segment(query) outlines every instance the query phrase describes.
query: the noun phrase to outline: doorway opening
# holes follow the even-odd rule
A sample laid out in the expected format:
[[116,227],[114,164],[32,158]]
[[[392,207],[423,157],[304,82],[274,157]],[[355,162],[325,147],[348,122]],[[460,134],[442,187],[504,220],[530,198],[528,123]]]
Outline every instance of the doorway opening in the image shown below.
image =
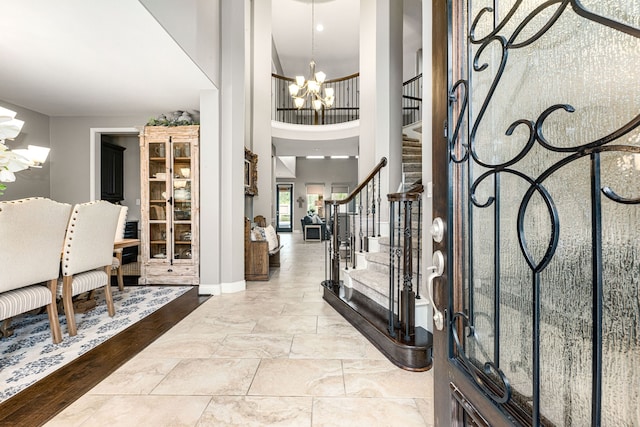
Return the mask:
[[277,184],[276,193],[276,204],[277,208],[276,213],[276,230],[279,232],[292,232],[293,224],[293,207],[292,203],[293,193],[293,183],[286,183],[284,184]]

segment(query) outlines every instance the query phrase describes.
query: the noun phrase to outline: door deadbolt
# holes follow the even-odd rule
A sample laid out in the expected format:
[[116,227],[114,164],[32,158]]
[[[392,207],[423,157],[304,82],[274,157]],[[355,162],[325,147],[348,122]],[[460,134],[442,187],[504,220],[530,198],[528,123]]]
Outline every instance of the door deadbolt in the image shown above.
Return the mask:
[[433,239],[436,243],[440,243],[443,239],[444,235],[444,224],[443,220],[439,217],[436,217],[433,221],[430,230],[430,235],[431,233]]

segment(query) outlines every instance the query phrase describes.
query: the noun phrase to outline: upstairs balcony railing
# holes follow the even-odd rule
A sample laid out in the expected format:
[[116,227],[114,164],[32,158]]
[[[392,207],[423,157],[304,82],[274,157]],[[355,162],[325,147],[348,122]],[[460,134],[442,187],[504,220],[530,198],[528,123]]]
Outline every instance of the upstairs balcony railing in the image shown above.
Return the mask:
[[403,113],[403,126],[405,126],[420,121],[422,116],[421,108],[422,98],[422,74],[420,74],[403,83],[402,105]]
[[352,75],[337,79],[329,80],[323,83],[323,87],[334,88],[335,102],[332,108],[323,108],[317,111],[307,105],[301,109],[295,108],[288,86],[296,81],[292,78],[272,74],[272,120],[287,123],[306,125],[319,125],[343,123],[359,119],[359,72]]
[[[291,83],[296,82],[293,78],[272,74],[272,120],[286,123],[306,125],[319,125],[343,123],[359,119],[359,101],[360,95],[359,72],[342,78],[326,81],[322,86],[334,88],[335,103],[332,108],[322,108],[319,112],[308,106],[299,109],[295,107],[288,88]],[[403,83],[402,93],[403,125],[407,125],[421,120],[422,84],[422,74],[421,74]]]

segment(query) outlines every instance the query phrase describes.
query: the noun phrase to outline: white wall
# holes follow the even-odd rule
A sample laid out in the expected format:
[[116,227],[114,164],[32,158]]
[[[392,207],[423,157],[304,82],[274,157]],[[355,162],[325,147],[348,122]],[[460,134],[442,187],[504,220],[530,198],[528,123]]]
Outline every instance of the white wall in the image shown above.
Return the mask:
[[[346,159],[307,159],[299,156],[296,160],[296,176],[294,179],[288,178],[282,178],[275,180],[278,182],[294,184],[293,202],[294,208],[293,228],[296,230],[301,230],[300,219],[306,215],[306,184],[311,183],[316,184],[321,183],[325,183],[324,200],[329,199],[331,194],[331,184],[348,184],[351,192],[358,184],[358,160],[353,157]],[[297,201],[298,197],[302,197],[305,201],[300,208]]]
[[[220,0],[181,0],[177,2],[173,0],[139,0],[143,5],[173,38],[178,44],[218,88],[220,81],[220,33],[219,29],[220,15]],[[176,7],[179,7],[179,13],[176,13]]]
[[[50,147],[49,134],[49,130],[50,124],[48,116],[0,100],[0,106],[16,112],[16,118],[25,122],[21,132],[13,141],[7,140],[4,144],[10,149],[25,149],[30,145],[34,145]],[[20,199],[28,197],[50,197],[50,183],[49,176],[51,161],[51,153],[49,158],[42,168],[34,168],[16,173],[16,181],[12,183],[4,183],[8,188],[4,191],[4,195],[0,195],[0,200],[11,200]]]
[[[51,127],[50,135],[51,139],[51,198],[58,201],[74,204],[90,201],[91,186],[90,175],[90,141],[92,128],[104,128],[143,127],[150,117],[155,116],[158,112],[151,112],[143,116],[132,117],[50,117]],[[99,156],[95,159],[99,162]]]

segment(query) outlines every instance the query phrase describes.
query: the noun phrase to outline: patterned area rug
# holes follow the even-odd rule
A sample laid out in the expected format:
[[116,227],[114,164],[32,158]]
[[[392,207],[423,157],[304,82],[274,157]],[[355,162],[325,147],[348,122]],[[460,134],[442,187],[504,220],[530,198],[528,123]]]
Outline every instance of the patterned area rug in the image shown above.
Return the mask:
[[78,333],[74,338],[67,335],[66,320],[64,315],[59,315],[63,337],[62,343],[56,345],[52,343],[47,313],[18,316],[13,321],[14,334],[8,338],[0,340],[0,402],[4,401],[117,334],[131,325],[190,290],[191,286],[146,286],[142,287],[126,287],[122,293],[115,286],[112,290],[116,312],[114,318],[109,317],[102,290],[96,292],[97,304],[95,308],[83,314],[76,314]]

